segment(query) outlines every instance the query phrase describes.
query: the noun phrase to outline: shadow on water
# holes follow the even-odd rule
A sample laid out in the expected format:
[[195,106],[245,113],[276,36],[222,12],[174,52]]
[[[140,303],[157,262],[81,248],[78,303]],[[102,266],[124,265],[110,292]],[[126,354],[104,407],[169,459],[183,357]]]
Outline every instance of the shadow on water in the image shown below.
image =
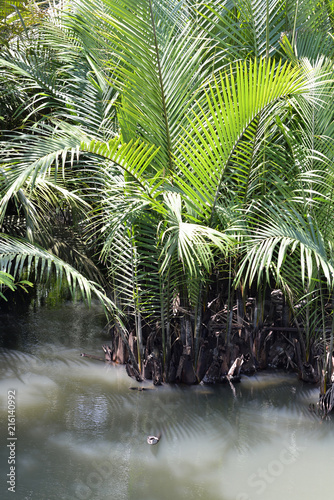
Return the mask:
[[[166,386],[155,388],[147,381],[147,391],[130,390],[136,383],[127,376],[123,367],[107,365],[80,357],[80,352],[86,350],[99,355],[105,339],[101,333],[103,326],[96,320],[101,317],[99,307],[95,305],[90,313],[82,304],[67,305],[56,311],[44,310],[24,316],[24,335],[16,340],[15,349],[5,347],[0,352],[0,371],[1,423],[7,419],[6,401],[8,388],[15,388],[17,396],[17,498],[39,500],[106,500],[179,500],[188,499],[222,500],[285,499],[304,500],[317,488],[316,497],[330,495],[329,483],[318,478],[331,473],[334,436],[331,420],[321,421],[316,414],[309,411],[309,404],[317,401],[318,388],[299,383],[295,376],[278,373],[265,373],[249,378],[244,376],[233,392],[229,385],[184,387]],[[0,450],[0,473],[3,478],[7,472],[7,450],[3,446]],[[153,446],[147,445],[146,436],[162,432],[161,442]],[[1,425],[1,443],[6,441],[6,427]]]

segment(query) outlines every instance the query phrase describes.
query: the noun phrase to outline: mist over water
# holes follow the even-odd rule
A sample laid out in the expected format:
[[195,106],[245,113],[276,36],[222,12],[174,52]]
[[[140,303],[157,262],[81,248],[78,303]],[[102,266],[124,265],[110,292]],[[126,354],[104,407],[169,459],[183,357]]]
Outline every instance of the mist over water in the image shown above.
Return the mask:
[[[39,500],[106,500],[184,500],[260,500],[332,498],[331,472],[334,464],[334,421],[322,420],[308,409],[310,403],[317,403],[318,388],[300,383],[295,375],[276,373],[245,377],[233,390],[229,385],[184,387],[166,386],[155,388],[147,381],[145,385],[153,390],[138,392],[129,389],[138,384],[128,377],[123,366],[108,366],[101,362],[79,357],[83,351],[102,356],[101,345],[109,340],[103,332],[103,317],[97,305],[90,310],[80,303],[66,305],[56,310],[44,308],[15,319],[15,329],[8,318],[2,322],[2,338],[6,339],[0,350],[0,413],[1,427],[0,468],[0,497]],[[8,472],[7,425],[7,392],[10,388],[16,390],[16,494],[7,491],[6,476]],[[147,435],[161,431],[161,441],[154,447],[146,443]]]

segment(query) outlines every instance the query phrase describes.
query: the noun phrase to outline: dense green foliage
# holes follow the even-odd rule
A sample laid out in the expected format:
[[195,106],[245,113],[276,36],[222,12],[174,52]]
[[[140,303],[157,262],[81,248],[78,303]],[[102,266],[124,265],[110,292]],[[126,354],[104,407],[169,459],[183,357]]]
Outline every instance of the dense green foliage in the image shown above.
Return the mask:
[[313,344],[326,330],[325,306],[331,299],[333,285],[334,143],[333,113],[334,1],[234,0],[203,2],[169,0],[73,0],[43,11],[40,21],[6,33],[0,60],[1,128],[0,217],[3,234],[0,241],[1,269],[16,276],[24,272],[27,279],[36,280],[55,269],[62,284],[64,275],[74,294],[77,286],[87,298],[95,292],[120,323],[124,340],[133,321],[137,335],[139,365],[144,347],[143,324],[159,325],[164,361],[168,367],[176,320],[185,321],[185,342],[193,347],[193,359],[196,364],[203,314],[210,300],[220,293],[230,311],[237,295],[245,300],[251,287],[257,290],[260,314],[267,287],[281,287],[290,307],[291,320],[305,325],[304,343],[306,360]]

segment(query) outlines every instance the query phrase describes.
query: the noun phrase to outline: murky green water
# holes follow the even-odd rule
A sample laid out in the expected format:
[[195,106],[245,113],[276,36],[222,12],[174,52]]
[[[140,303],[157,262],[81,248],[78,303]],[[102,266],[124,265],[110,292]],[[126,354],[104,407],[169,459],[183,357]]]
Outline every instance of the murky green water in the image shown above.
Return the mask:
[[[308,410],[309,403],[316,402],[318,393],[316,388],[300,384],[295,377],[282,374],[262,374],[252,378],[244,377],[233,393],[229,385],[218,387],[162,387],[140,392],[129,389],[137,384],[126,375],[123,367],[112,367],[78,356],[83,351],[101,355],[101,345],[107,341],[101,334],[102,317],[97,306],[88,311],[83,305],[64,305],[58,310],[41,309],[38,313],[30,313],[22,319],[2,318],[2,333],[9,348],[0,350],[1,441],[0,454],[0,498],[43,500],[127,500],[261,500],[332,498],[331,476],[334,464],[334,420],[322,421]],[[15,469],[15,494],[7,491],[8,458],[10,452],[7,428],[7,392],[15,389],[16,414]],[[161,441],[154,447],[146,443],[147,435],[162,431]]]

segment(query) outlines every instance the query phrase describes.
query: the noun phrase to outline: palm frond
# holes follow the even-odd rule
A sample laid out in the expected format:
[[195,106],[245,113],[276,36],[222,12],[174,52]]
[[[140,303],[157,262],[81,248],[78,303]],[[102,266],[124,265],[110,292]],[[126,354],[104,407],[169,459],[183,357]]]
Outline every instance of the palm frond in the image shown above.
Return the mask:
[[[4,166],[2,170],[4,195],[1,201],[1,212],[3,213],[11,197],[19,192],[24,186],[33,189],[39,178],[43,179],[50,174],[52,167],[56,180],[60,170],[64,176],[66,168],[72,168],[75,161],[79,161],[80,151],[89,153],[95,157],[111,161],[136,181],[149,196],[154,197],[155,190],[159,187],[158,174],[152,175],[151,184],[142,180],[142,173],[147,170],[157,152],[155,148],[138,140],[124,145],[118,137],[106,142],[91,139],[78,128],[63,125],[63,129],[54,133],[52,127],[46,127],[40,131],[39,135],[20,134],[12,135],[10,140],[2,142],[2,162]],[[16,164],[15,170],[9,166]]]
[[[176,162],[180,172],[177,178],[177,182],[188,201],[196,203],[198,213],[209,222],[213,217],[215,209],[231,158],[248,131],[248,142],[251,136],[256,134],[257,128],[250,129],[261,112],[267,111],[278,112],[284,100],[299,94],[309,92],[308,85],[301,73],[287,64],[275,66],[274,62],[261,60],[236,64],[235,70],[221,75],[220,79],[215,81],[214,85],[210,85],[206,93],[206,97],[198,113],[193,112],[193,118],[189,118],[193,133],[186,130],[178,146],[178,155]],[[240,182],[246,182],[239,176]]]
[[188,221],[184,221],[182,213],[183,210],[181,196],[173,193],[167,193],[165,196],[165,202],[168,212],[167,226],[163,231],[161,238],[161,244],[163,244],[162,254],[163,258],[160,272],[164,273],[169,266],[174,255],[177,254],[178,260],[182,263],[184,270],[188,270],[189,274],[195,276],[201,275],[203,271],[209,273],[214,263],[214,255],[217,248],[224,254],[232,243],[231,238],[223,233],[202,225],[192,223]]
[[0,257],[1,271],[9,273],[13,276],[23,276],[27,279],[34,278],[35,281],[44,277],[46,279],[50,277],[51,272],[55,273],[57,286],[60,287],[64,285],[64,279],[74,299],[78,290],[88,303],[90,303],[92,295],[95,295],[103,305],[110,313],[117,310],[114,304],[106,295],[99,285],[87,279],[74,268],[70,265],[42,248],[25,241],[13,238],[3,233],[0,238]]
[[[109,26],[100,28],[99,37],[105,39],[107,45],[112,47],[112,57],[107,62],[111,83],[122,93],[121,104],[118,111],[123,138],[126,142],[139,136],[158,147],[159,151],[155,161],[159,162],[160,169],[173,170],[173,153],[180,125],[185,122],[185,116],[206,75],[210,74],[210,64],[203,62],[208,52],[208,46],[202,32],[190,21],[190,17],[177,1],[145,0],[137,1],[131,0],[115,2],[108,0],[105,4],[108,12],[103,14],[103,20]],[[81,2],[78,6],[81,16],[89,10],[90,14],[93,10],[90,2]],[[97,10],[97,16],[102,16]]]
[[292,210],[286,207],[278,207],[271,205],[256,208],[250,218],[254,222],[256,227],[249,229],[249,238],[245,243],[245,255],[238,271],[237,281],[242,276],[251,284],[256,276],[259,282],[264,271],[269,282],[271,273],[279,282],[283,267],[288,265],[292,255],[299,249],[300,278],[302,285],[306,284],[310,285],[315,276],[315,269],[322,272],[329,288],[333,287],[334,263],[328,244],[324,239],[312,216],[308,214],[303,217],[297,210]]

